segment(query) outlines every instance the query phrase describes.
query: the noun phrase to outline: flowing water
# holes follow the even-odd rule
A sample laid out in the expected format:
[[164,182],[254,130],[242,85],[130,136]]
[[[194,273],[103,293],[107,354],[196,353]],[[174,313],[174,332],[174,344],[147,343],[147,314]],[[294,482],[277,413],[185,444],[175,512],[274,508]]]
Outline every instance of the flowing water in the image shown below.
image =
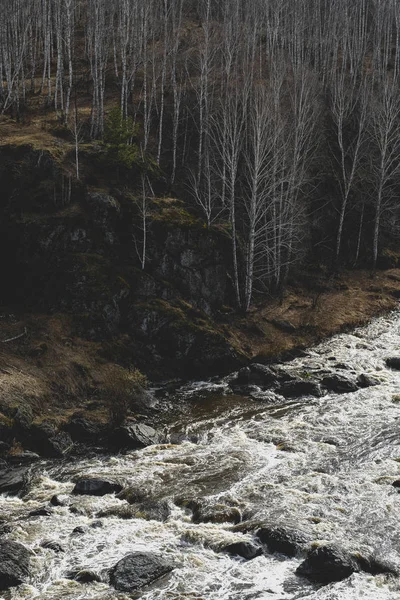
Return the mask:
[[[260,392],[258,399],[240,398],[231,394],[225,381],[195,383],[162,395],[160,417],[172,442],[119,456],[100,457],[68,462],[42,462],[36,469],[28,494],[22,499],[0,496],[0,517],[10,519],[14,528],[8,536],[34,550],[31,581],[11,591],[12,600],[35,598],[43,600],[75,599],[101,600],[129,598],[109,587],[106,576],[108,569],[129,552],[146,549],[172,557],[177,565],[171,576],[142,592],[140,597],[149,600],[287,600],[291,599],[324,600],[393,600],[400,598],[399,579],[358,573],[341,582],[318,587],[294,575],[301,558],[290,559],[268,553],[248,562],[218,551],[230,542],[253,539],[230,522],[194,524],[182,499],[201,498],[213,513],[236,514],[238,519],[298,527],[310,533],[314,539],[334,543],[351,550],[374,554],[400,567],[400,494],[391,484],[400,477],[400,373],[385,368],[385,357],[400,355],[400,313],[394,313],[350,334],[339,335],[308,351],[306,355],[285,365],[286,370],[306,377],[328,370],[354,375],[366,372],[378,378],[381,385],[345,394],[330,393],[321,398],[305,398],[267,403]],[[111,478],[131,487],[142,502],[167,500],[172,511],[166,522],[119,516],[128,503],[110,494],[101,498],[69,496],[77,478],[84,475]],[[105,583],[82,584],[65,579],[66,572],[77,567],[93,570],[103,576]],[[64,494],[70,505],[56,507],[49,517],[29,517],[27,513],[47,503],[54,494]],[[66,551],[57,553],[39,545],[46,540],[57,541]],[[81,534],[72,532],[77,526],[83,527]],[[335,367],[339,362],[347,371]]]

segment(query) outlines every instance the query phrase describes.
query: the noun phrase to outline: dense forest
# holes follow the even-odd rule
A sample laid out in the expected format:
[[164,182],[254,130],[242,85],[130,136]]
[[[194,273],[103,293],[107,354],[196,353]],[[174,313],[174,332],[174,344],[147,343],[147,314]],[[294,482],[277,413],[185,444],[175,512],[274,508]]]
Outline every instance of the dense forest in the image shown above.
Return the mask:
[[153,178],[162,179],[165,191],[181,196],[204,220],[207,227],[224,226],[231,239],[232,284],[237,306],[248,311],[256,294],[282,288],[295,264],[305,260],[377,268],[382,246],[397,238],[399,227],[398,195],[400,190],[400,4],[395,0],[138,0],[3,0],[0,18],[0,112],[24,124],[36,115],[55,111],[61,128],[75,142],[73,177],[80,180],[80,145],[99,139],[118,152],[108,155],[118,171],[118,180],[133,182],[142,199],[140,209],[144,232],[139,260],[144,269],[147,203],[153,192]]

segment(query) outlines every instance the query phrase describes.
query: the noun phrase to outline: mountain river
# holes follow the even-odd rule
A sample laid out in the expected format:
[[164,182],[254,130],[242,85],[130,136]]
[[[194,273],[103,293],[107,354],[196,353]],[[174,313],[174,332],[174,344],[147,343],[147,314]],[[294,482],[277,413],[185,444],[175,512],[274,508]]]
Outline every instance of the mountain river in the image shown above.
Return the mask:
[[[184,499],[200,498],[209,511],[238,515],[238,520],[300,528],[320,543],[335,544],[355,552],[372,553],[400,568],[400,492],[391,484],[400,478],[400,372],[386,368],[385,357],[400,356],[400,312],[394,312],[350,333],[339,335],[307,351],[305,355],[283,365],[285,371],[309,378],[327,371],[355,376],[364,373],[378,378],[379,385],[344,394],[328,393],[319,399],[309,396],[287,400],[261,392],[254,398],[233,395],[224,379],[189,384],[172,391],[159,390],[159,423],[170,442],[121,455],[65,461],[42,461],[35,464],[30,486],[23,498],[0,495],[0,517],[12,524],[7,539],[19,542],[32,550],[30,581],[5,593],[3,598],[53,600],[119,600],[137,597],[149,600],[400,600],[400,577],[357,573],[340,582],[319,586],[294,574],[304,557],[289,558],[267,552],[249,561],[220,552],[229,543],[254,540],[252,531],[231,522],[194,522]],[[149,551],[168,556],[177,565],[172,573],[135,596],[115,591],[108,583],[107,571],[128,553],[135,551]],[[139,513],[126,519],[127,502],[111,494],[101,497],[70,495],[76,479],[83,476],[108,478],[136,490],[142,504],[157,501],[168,502],[169,516],[165,521],[146,519]],[[103,581],[82,584],[65,578],[67,572],[79,568],[93,570]],[[55,493],[65,500],[65,505],[53,507],[49,516],[28,516],[31,511],[48,505]],[[40,546],[45,540],[59,543],[63,552]]]

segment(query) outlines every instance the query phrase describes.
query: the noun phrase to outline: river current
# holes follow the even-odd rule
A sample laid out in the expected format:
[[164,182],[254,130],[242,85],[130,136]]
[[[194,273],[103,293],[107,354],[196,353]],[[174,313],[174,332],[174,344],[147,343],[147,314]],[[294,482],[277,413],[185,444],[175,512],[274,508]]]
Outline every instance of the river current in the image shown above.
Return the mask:
[[[285,364],[285,370],[307,377],[329,370],[354,376],[363,373],[378,377],[380,385],[344,394],[329,393],[321,398],[308,397],[268,402],[261,391],[257,399],[232,395],[225,379],[193,383],[176,390],[159,392],[159,421],[171,443],[150,447],[118,456],[107,456],[66,462],[45,461],[37,465],[28,493],[22,498],[0,496],[0,517],[10,521],[13,528],[8,536],[33,550],[31,580],[7,593],[11,599],[70,600],[112,600],[133,597],[111,589],[104,574],[120,559],[133,550],[153,551],[172,557],[177,566],[170,576],[140,593],[144,600],[399,600],[400,594],[399,578],[357,573],[343,581],[319,587],[294,575],[302,559],[267,553],[248,562],[219,551],[230,542],[252,540],[252,535],[231,522],[194,524],[184,499],[199,498],[213,511],[237,512],[239,519],[259,524],[266,523],[301,528],[316,540],[333,543],[355,552],[372,553],[400,567],[400,493],[391,484],[400,477],[400,372],[385,367],[385,357],[400,356],[400,312],[395,312],[351,333],[339,335],[309,350],[306,355]],[[165,522],[120,516],[127,502],[110,495],[99,497],[69,496],[79,476],[97,476],[115,480],[135,490],[142,503],[167,500],[171,513]],[[80,567],[100,574],[106,582],[83,584],[65,579],[66,572]],[[28,513],[47,504],[55,493],[66,498],[66,506],[53,507],[51,515],[30,517]],[[40,545],[45,541],[57,541],[65,551],[57,553]],[[82,526],[80,533],[72,532]]]

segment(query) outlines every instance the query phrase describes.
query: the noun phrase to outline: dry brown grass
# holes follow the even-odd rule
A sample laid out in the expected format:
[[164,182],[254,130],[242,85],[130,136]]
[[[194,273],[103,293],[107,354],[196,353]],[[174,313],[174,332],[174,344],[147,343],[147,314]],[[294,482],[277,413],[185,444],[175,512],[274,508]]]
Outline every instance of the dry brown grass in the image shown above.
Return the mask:
[[[400,291],[400,268],[377,272],[372,278],[369,270],[342,272],[315,301],[315,292],[309,291],[299,285],[288,288],[282,300],[272,299],[254,308],[247,318],[234,318],[228,325],[230,341],[250,358],[258,355],[271,358],[295,348],[308,346],[323,338],[367,322],[374,316],[393,309],[399,304],[393,293]],[[288,321],[297,329],[291,334],[271,324],[274,320]]]

